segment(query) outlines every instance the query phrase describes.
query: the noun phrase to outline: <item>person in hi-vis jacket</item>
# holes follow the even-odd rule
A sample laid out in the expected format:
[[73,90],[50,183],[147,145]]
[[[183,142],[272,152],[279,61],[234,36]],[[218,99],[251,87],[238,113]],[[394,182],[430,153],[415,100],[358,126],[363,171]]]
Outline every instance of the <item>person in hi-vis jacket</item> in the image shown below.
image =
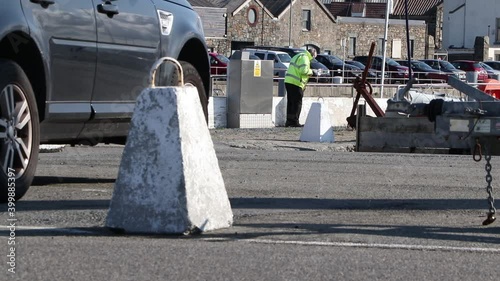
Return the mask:
[[311,60],[316,57],[317,53],[315,49],[312,48],[307,51],[301,52],[293,57],[286,72],[285,79],[285,86],[287,94],[287,114],[285,126],[288,127],[303,127],[299,122],[299,117],[301,112],[303,95],[304,90],[308,82],[309,78],[313,73],[310,67]]

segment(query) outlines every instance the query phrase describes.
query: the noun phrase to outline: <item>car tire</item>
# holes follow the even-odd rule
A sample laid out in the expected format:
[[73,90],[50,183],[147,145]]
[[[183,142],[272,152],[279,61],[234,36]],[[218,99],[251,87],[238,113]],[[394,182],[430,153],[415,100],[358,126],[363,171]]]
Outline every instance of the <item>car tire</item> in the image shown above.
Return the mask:
[[0,59],[0,103],[0,203],[11,202],[13,199],[18,200],[26,193],[30,186],[34,177],[38,159],[40,135],[38,110],[33,90],[30,81],[20,66],[16,63],[10,60]]
[[[183,61],[179,61],[183,70],[184,78],[184,85],[191,85],[197,88],[198,93],[200,101],[203,111],[205,119],[208,125],[208,98],[204,86],[202,79],[195,67],[191,64],[187,62]],[[178,76],[178,72],[174,71],[168,82],[169,82],[169,85],[175,85],[180,86],[180,80]]]

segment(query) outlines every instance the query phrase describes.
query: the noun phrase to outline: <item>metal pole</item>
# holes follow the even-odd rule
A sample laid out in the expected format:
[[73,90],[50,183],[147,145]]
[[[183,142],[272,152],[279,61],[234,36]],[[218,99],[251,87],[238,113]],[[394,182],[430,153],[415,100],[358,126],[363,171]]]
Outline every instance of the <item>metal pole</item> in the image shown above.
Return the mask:
[[387,2],[385,20],[385,28],[383,44],[382,48],[383,52],[382,68],[381,77],[380,98],[383,98],[384,82],[385,75],[386,55],[387,40],[388,34],[388,26],[389,18],[391,3],[392,0],[388,0]]
[[411,63],[411,52],[409,28],[409,24],[408,5],[408,0],[405,0],[405,8],[406,24],[407,50],[407,54],[409,62],[408,70],[409,72],[409,81],[413,80],[412,79],[412,74]]
[[291,47],[291,39],[292,23],[292,10],[293,0],[290,0],[290,10],[289,27],[289,38],[288,47]]

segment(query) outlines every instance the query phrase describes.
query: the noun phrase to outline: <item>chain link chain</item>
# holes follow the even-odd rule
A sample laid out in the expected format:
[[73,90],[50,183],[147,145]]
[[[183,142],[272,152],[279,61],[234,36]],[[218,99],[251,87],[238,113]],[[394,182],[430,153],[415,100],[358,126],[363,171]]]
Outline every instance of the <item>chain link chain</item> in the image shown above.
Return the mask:
[[489,216],[493,216],[496,212],[494,205],[493,189],[491,185],[491,183],[493,178],[491,174],[492,166],[490,162],[492,156],[488,153],[486,153],[485,157],[486,163],[485,167],[486,173],[486,177],[485,177],[487,184],[486,190],[488,194],[489,210]]

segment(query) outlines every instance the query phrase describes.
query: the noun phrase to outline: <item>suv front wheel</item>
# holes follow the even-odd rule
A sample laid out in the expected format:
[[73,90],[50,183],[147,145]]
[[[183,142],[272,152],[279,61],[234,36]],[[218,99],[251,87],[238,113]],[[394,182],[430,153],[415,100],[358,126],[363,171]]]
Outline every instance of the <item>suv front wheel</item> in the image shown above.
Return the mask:
[[15,62],[8,60],[0,59],[0,202],[4,203],[13,200],[8,198],[20,199],[27,191],[31,184],[34,177],[38,159],[39,143],[40,136],[39,127],[39,119],[34,92],[27,76],[20,66]]
[[[203,81],[195,67],[191,64],[185,61],[179,61],[183,70],[184,78],[184,84],[193,86],[197,88],[198,93],[203,112],[206,121],[208,124],[208,100],[203,83]],[[178,76],[178,72],[174,71],[168,82],[169,85],[174,85],[178,86],[180,84],[180,80]]]

